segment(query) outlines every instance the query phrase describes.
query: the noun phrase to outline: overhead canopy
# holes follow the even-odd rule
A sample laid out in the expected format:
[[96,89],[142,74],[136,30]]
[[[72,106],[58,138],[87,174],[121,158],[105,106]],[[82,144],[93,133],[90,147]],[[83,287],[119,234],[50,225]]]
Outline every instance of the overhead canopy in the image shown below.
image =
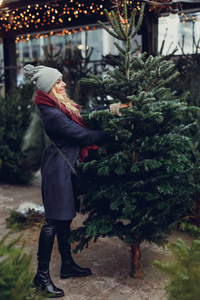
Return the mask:
[[[4,0],[0,10],[0,37],[7,37],[49,31],[57,29],[70,28],[89,25],[96,24],[98,20],[105,21],[104,9],[107,8],[108,10],[115,9],[124,1],[122,0],[67,0],[52,0],[46,1],[40,0]],[[164,5],[160,6],[147,4],[150,10],[160,11],[161,10],[168,10],[170,6],[166,4],[169,0],[155,0],[151,2],[163,2]],[[200,8],[200,0],[182,0],[181,4],[184,9],[198,7]],[[130,11],[132,11],[133,7],[139,6],[140,0],[134,0],[132,1],[128,1]]]
[[112,6],[109,0],[94,0],[90,1],[76,0],[62,1],[64,0],[44,1],[39,1],[31,0],[33,1],[24,0],[26,1],[12,0],[4,0],[0,10],[0,36],[4,37],[20,35],[52,30],[66,28],[81,26],[88,24],[93,24],[97,23],[97,20],[104,20],[104,16],[103,9]]
[[[16,54],[16,43],[17,39],[27,37],[31,35],[33,39],[43,33],[52,34],[56,31],[70,30],[71,31],[78,28],[80,30],[94,26],[98,20],[106,21],[104,9],[112,10],[116,10],[122,6],[123,0],[51,0],[47,1],[39,0],[4,0],[0,8],[0,38],[3,38],[4,56],[5,93],[6,95],[16,84],[17,61]],[[150,54],[157,55],[157,35],[158,37],[157,22],[159,13],[169,11],[170,7],[167,0],[150,0],[151,4],[146,4],[145,19],[140,30],[142,35],[142,49]],[[200,0],[193,2],[189,0],[182,0],[181,5],[183,10],[192,9],[196,9],[200,11]],[[127,0],[130,13],[134,7],[140,8],[140,2],[149,0]],[[158,5],[154,2],[163,2],[163,5]]]

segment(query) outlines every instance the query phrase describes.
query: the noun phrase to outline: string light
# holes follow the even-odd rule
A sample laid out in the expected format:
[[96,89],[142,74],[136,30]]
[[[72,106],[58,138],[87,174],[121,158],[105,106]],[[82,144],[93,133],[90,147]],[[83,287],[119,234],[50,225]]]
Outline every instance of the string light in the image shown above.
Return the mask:
[[[88,1],[78,0],[71,0],[67,2],[60,0],[59,3],[53,5],[47,4],[40,5],[40,4],[31,5],[29,4],[26,9],[21,10],[17,8],[11,12],[17,17],[14,19],[20,21],[15,23],[12,21],[11,23],[9,17],[10,11],[0,11],[1,16],[0,21],[1,34],[3,35],[3,31],[10,31],[14,30],[17,31],[17,34],[24,33],[24,29],[29,28],[29,30],[33,32],[36,30],[40,29],[40,31],[46,30],[46,25],[50,24],[49,22],[56,24],[61,24],[63,25],[68,22],[72,22],[76,19],[80,17],[90,16],[91,14],[95,14],[99,16],[103,16],[104,14],[105,3],[104,0],[94,0],[89,4],[83,3]],[[136,0],[138,10],[140,10],[140,1]],[[132,5],[134,1],[127,1],[128,5]],[[52,14],[54,14],[55,18],[52,18]],[[49,19],[45,19],[48,15]],[[67,19],[65,16],[67,13]],[[4,14],[7,13],[7,16]]]
[[[90,31],[91,30],[95,30],[98,28],[95,26],[87,26],[83,29],[82,27],[80,28],[70,30],[68,29],[64,29],[61,31],[60,32],[52,31],[47,34],[48,33],[39,33],[31,35],[31,40],[34,40],[39,38],[42,39],[47,37],[50,36],[54,35],[59,36],[71,35],[73,33],[82,32],[84,30]],[[30,40],[30,34],[26,34],[28,35],[18,36],[16,38],[15,43],[22,42],[26,42],[29,38]]]
[[[73,0],[69,0],[67,5],[65,1],[59,1],[59,4],[55,4],[52,6],[47,4],[41,5],[43,4],[28,5],[27,8],[22,10],[19,7],[12,11],[12,14],[15,15],[15,20],[20,21],[15,23],[10,21],[9,16],[9,11],[0,10],[0,28],[7,32],[8,30],[11,31],[13,30],[18,31],[18,34],[23,31],[23,29],[29,28],[33,33],[35,29],[40,28],[41,31],[46,29],[46,25],[49,21],[55,24],[60,24],[70,22],[81,16],[89,15],[94,14],[103,15],[104,5],[104,0],[94,1],[89,5],[82,0],[77,1]],[[47,21],[47,17],[51,18]],[[69,16],[66,18],[66,14]],[[3,32],[0,33],[3,35]]]
[[[0,27],[1,31],[17,31],[17,34],[20,34],[20,30],[23,34],[27,27],[31,31],[38,30],[42,31],[46,30],[46,25],[50,25],[51,23],[58,24],[63,24],[63,26],[65,22],[72,22],[76,18],[87,15],[96,14],[101,16],[105,13],[103,11],[105,7],[104,0],[93,1],[89,5],[82,0],[77,1],[71,0],[66,4],[63,0],[63,4],[61,1],[53,6],[45,4],[43,5],[38,4],[34,5],[28,5],[26,9],[21,10],[17,8],[11,12],[15,16],[13,21],[9,17],[9,11],[5,12],[0,19]],[[67,19],[65,16],[67,13]],[[137,8],[140,9],[140,7]]]
[[[28,5],[27,8],[22,8],[24,9],[17,8],[11,12],[7,10],[0,9],[0,25],[1,35],[3,36],[5,31],[5,35],[9,32],[13,31],[13,35],[17,35],[19,36],[28,30],[30,34],[30,32],[43,32],[48,30],[48,26],[54,27],[59,26],[55,30],[55,34],[71,34],[71,31],[62,30],[61,26],[62,27],[68,27],[75,23],[77,18],[82,18],[87,21],[87,16],[96,15],[93,19],[99,20],[99,16],[104,16],[104,8],[108,8],[104,0],[94,0],[89,3],[85,3],[89,1],[79,0],[74,0],[64,1],[60,0],[57,4],[54,3],[52,7],[50,4],[42,4]],[[138,10],[140,10],[140,5],[141,1],[135,0],[127,1],[130,10],[133,9],[133,3],[137,6]],[[46,35],[36,33],[32,35],[32,38],[42,38]],[[18,42],[26,39],[26,35],[24,35],[15,41]],[[163,1],[163,5],[166,11],[166,6],[167,0],[159,0]],[[182,19],[183,23],[188,21],[183,14]],[[156,8],[153,5],[153,9],[149,4],[148,10],[151,11]],[[59,27],[61,28],[59,33],[56,33]],[[197,18],[193,18],[192,21],[195,22]],[[109,1],[106,2],[110,9]],[[116,10],[118,9],[114,8]]]

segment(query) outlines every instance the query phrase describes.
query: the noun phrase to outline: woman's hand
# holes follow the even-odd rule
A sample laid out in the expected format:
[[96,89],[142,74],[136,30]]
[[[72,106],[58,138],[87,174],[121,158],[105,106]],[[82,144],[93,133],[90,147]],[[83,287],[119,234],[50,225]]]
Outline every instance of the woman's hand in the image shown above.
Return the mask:
[[122,103],[124,104],[120,104],[120,109],[123,108],[127,108],[131,105],[128,103]]
[[120,111],[121,108],[128,108],[130,106],[129,103],[125,103],[121,104],[121,102],[116,103],[112,104],[108,107],[110,107],[110,112],[114,115],[120,116],[122,115]]

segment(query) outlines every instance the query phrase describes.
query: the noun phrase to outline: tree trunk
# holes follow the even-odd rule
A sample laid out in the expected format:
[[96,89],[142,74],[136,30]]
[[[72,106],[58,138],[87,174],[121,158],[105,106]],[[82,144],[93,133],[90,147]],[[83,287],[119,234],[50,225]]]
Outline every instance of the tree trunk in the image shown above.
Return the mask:
[[141,276],[141,262],[140,258],[141,260],[140,244],[139,243],[135,246],[131,246],[131,277],[136,278],[140,278]]
[[192,197],[194,200],[194,204],[193,208],[188,211],[187,213],[187,217],[188,217],[190,222],[198,227],[200,226],[200,192],[198,191],[196,191],[192,196]]

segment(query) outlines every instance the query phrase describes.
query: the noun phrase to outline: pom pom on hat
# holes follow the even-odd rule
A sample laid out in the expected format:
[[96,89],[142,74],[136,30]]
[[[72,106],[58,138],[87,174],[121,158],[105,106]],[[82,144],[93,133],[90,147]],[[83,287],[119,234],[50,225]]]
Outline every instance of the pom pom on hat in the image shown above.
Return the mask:
[[34,71],[35,67],[32,65],[29,64],[25,66],[24,69],[24,74],[31,77],[34,75]]
[[63,76],[57,69],[49,67],[43,66],[44,65],[34,67],[34,66],[29,64],[24,67],[24,74],[30,78],[32,82],[35,82],[38,89],[43,92],[46,93],[48,93],[57,81],[59,78]]

